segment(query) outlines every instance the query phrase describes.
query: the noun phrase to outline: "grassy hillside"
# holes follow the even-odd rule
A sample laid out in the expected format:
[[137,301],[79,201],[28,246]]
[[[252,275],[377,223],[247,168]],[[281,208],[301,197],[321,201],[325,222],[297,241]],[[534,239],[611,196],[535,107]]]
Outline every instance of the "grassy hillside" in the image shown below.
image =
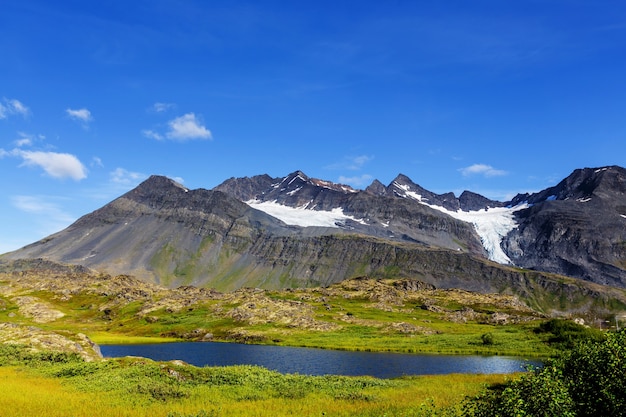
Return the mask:
[[[83,271],[55,272],[48,270],[32,270],[15,273],[0,273],[0,322],[36,326],[45,330],[82,333],[101,343],[133,341],[148,337],[152,340],[207,340],[376,351],[454,353],[509,354],[528,356],[547,356],[552,349],[543,342],[546,337],[533,331],[544,318],[515,297],[495,294],[481,294],[458,290],[438,290],[417,281],[363,278],[345,281],[325,288],[278,290],[242,289],[228,294],[192,287],[182,287],[171,290],[125,276],[98,275]],[[489,342],[484,342],[487,333]]]

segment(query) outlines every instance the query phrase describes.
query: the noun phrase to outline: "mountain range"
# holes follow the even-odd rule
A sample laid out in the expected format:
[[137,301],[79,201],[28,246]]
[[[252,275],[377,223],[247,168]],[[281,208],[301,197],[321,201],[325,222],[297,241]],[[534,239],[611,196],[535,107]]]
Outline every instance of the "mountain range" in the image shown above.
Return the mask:
[[229,179],[213,189],[189,189],[169,178],[154,175],[132,190],[95,211],[84,216],[64,230],[18,250],[0,256],[2,262],[33,257],[80,265],[114,274],[126,273],[166,286],[194,285],[229,290],[245,287],[279,288],[323,286],[357,276],[410,277],[444,288],[456,287],[469,290],[531,293],[536,285],[546,288],[569,282],[595,292],[594,283],[626,289],[626,169],[616,166],[578,169],[554,186],[537,193],[519,195],[507,202],[494,201],[472,192],[436,194],[421,187],[404,175],[399,175],[387,186],[376,180],[364,190],[313,178],[297,171],[279,179],[265,175]]

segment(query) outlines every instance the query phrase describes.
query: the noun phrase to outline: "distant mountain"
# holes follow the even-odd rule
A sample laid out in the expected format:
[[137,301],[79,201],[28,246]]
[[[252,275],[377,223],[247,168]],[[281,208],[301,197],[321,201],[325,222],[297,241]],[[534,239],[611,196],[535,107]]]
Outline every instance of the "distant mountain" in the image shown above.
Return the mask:
[[[266,175],[229,179],[212,190],[191,190],[165,177],[153,176],[134,189],[94,212],[86,215],[64,230],[0,258],[5,261],[27,258],[41,258],[88,267],[116,274],[127,273],[168,286],[192,284],[226,290],[247,286],[270,288],[298,287],[325,285],[362,275],[416,278],[442,288],[457,287],[471,290],[525,292],[532,291],[530,281],[549,287],[564,281],[549,275],[553,273],[626,288],[626,171],[619,167],[577,170],[556,186],[534,194],[516,196],[511,202],[497,202],[466,190],[457,198],[453,193],[435,194],[421,187],[404,175],[398,175],[387,187],[377,180],[364,190],[309,177],[299,170],[279,179]],[[519,267],[536,271],[530,274]]]

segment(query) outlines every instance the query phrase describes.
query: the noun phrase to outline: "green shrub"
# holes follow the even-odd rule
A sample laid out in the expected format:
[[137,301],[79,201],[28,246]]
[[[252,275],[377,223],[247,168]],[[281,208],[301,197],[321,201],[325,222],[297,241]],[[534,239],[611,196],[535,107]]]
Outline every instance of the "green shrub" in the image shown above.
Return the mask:
[[470,417],[504,417],[543,416],[547,417],[568,416],[584,417],[599,416],[615,417],[626,416],[626,331],[610,333],[600,341],[589,338],[576,342],[572,350],[566,351],[558,358],[548,361],[543,368],[533,370],[518,379],[491,388],[479,395],[466,401],[463,410],[463,415]]
[[481,341],[483,345],[493,345],[494,343],[494,339],[493,334],[489,333],[486,333],[481,335]]

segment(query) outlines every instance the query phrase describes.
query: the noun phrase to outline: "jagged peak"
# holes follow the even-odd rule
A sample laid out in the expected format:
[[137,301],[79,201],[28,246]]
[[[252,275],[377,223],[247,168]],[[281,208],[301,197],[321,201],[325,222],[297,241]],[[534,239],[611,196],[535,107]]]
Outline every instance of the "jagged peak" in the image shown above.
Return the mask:
[[373,195],[382,196],[386,195],[387,191],[387,189],[385,185],[377,179],[375,179],[365,190],[365,192]]
[[399,173],[390,184],[391,187],[394,183],[397,183],[405,185],[407,184],[416,185],[407,175],[400,173]]
[[280,184],[284,187],[294,186],[292,185],[298,183],[298,185],[302,185],[302,183],[308,184],[314,186],[328,189],[344,193],[355,193],[359,191],[348,185],[320,179],[307,176],[303,171],[297,170],[283,178]]
[[309,176],[307,176],[304,172],[300,170],[297,170],[287,175],[284,179],[287,180],[298,178],[299,178],[304,181],[308,181],[309,180]]

